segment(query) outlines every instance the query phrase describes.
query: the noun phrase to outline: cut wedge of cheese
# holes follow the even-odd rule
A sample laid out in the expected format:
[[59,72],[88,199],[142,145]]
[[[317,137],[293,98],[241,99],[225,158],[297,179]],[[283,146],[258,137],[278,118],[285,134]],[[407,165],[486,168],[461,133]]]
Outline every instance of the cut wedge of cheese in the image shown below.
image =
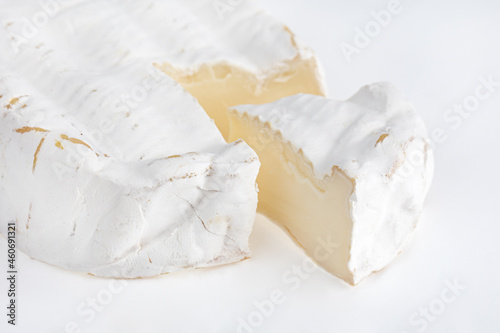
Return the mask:
[[[258,155],[242,140],[227,144],[216,126],[193,97],[178,84],[154,66],[147,49],[136,48],[134,56],[121,54],[129,49],[113,45],[94,43],[89,32],[96,27],[91,24],[94,18],[118,25],[126,16],[114,6],[120,20],[116,21],[101,18],[103,12],[112,16],[107,1],[77,3],[54,17],[55,25],[49,24],[15,50],[11,46],[13,36],[0,31],[0,176],[0,230],[5,236],[8,222],[16,221],[17,248],[31,257],[64,268],[100,276],[133,278],[153,276],[186,268],[198,268],[240,261],[249,256],[248,239],[254,222],[257,204],[255,181],[259,167]],[[99,33],[114,41],[127,44],[127,40],[111,37],[117,28]],[[24,11],[11,11],[0,18],[5,22]],[[92,17],[79,17],[78,8],[83,12],[97,9]],[[122,29],[140,32],[130,25],[121,25]]]
[[333,101],[322,97],[300,94],[282,99],[271,104],[238,106],[230,109],[230,140],[243,139],[258,153],[262,166],[257,181],[259,188],[259,210],[284,227],[313,259],[328,271],[351,284],[356,284],[371,273],[385,267],[407,244],[417,223],[432,176],[433,168],[433,157],[423,122],[395,88],[391,84],[381,83],[363,87],[356,95],[344,102]]
[[27,0],[9,5],[13,14],[5,16],[4,23],[14,49],[21,49],[28,40],[51,49],[66,42],[70,46],[78,44],[81,53],[78,58],[88,57],[99,66],[115,64],[133,58],[147,58],[159,68],[173,78],[194,95],[225,136],[228,130],[227,107],[242,104],[269,103],[279,98],[299,93],[324,94],[324,83],[315,55],[309,48],[302,46],[290,30],[255,5],[254,1],[243,1],[222,7],[212,0],[145,0],[141,1],[129,0],[83,1],[79,0],[55,1],[51,9],[52,15],[42,27],[38,28],[36,21],[22,20],[47,11],[34,0]]

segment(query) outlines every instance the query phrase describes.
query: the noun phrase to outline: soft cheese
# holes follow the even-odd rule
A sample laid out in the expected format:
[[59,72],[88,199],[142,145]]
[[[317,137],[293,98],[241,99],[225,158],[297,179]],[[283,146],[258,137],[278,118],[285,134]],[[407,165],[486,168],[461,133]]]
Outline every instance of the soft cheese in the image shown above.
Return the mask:
[[271,102],[279,98],[298,93],[324,94],[323,79],[313,52],[301,44],[289,29],[256,6],[254,1],[242,1],[222,10],[215,0],[144,0],[140,1],[130,0],[73,0],[57,1],[54,13],[40,29],[28,19],[45,10],[35,0],[26,0],[18,3],[9,3],[9,7],[20,8],[9,15],[4,15],[3,23],[11,37],[14,48],[20,48],[26,41],[25,36],[31,32],[30,23],[36,30],[32,38],[52,49],[66,41],[70,45],[79,44],[81,52],[80,57],[90,57],[100,65],[113,64],[137,57],[146,58],[181,84],[196,97],[226,137],[228,129],[227,106],[250,103],[254,104]]
[[[18,249],[34,258],[60,267],[101,276],[134,278],[151,276],[186,268],[198,268],[239,261],[249,256],[248,239],[254,222],[257,200],[255,181],[259,167],[258,158],[251,148],[242,141],[227,144],[216,126],[193,97],[177,83],[152,65],[150,49],[135,48],[134,57],[118,45],[101,43],[106,38],[126,45],[129,41],[112,37],[116,30],[94,31],[93,17],[78,16],[78,7],[84,12],[94,8],[95,20],[115,10],[122,20],[121,11],[106,2],[74,2],[53,18],[58,24],[49,24],[36,35],[20,44],[16,51],[10,47],[16,35],[0,32],[0,172],[0,232],[5,235],[7,222],[16,221]],[[1,19],[9,30],[17,24],[13,16],[33,12],[18,9],[0,13]],[[123,29],[137,32],[142,30],[125,25]],[[108,18],[104,22],[118,24]]]
[[432,176],[433,158],[424,124],[410,105],[391,84],[379,83],[364,87],[349,100],[342,102],[305,94],[288,97],[267,105],[244,105],[230,109],[230,140],[241,138],[251,145],[259,155],[262,165],[257,181],[259,186],[259,210],[286,228],[308,254],[327,270],[352,284],[356,284],[371,273],[385,267],[406,245],[417,223]]

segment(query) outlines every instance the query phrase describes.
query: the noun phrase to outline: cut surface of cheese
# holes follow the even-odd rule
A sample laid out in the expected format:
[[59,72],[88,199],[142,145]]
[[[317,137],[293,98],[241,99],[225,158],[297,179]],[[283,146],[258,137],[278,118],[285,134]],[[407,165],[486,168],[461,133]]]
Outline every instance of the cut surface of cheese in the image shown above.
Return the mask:
[[354,285],[370,274],[385,267],[407,244],[417,223],[432,176],[433,158],[424,124],[412,108],[391,84],[379,83],[363,87],[356,95],[344,102],[334,101],[318,96],[299,94],[264,105],[242,105],[230,109],[230,140],[242,138],[258,153],[262,166],[257,181],[259,188],[259,210],[285,228],[310,256],[329,272]]
[[44,12],[36,0],[27,0],[5,6],[4,24],[14,49],[20,49],[27,43],[26,32],[37,31],[28,39],[50,50],[65,41],[70,46],[77,44],[82,52],[77,57],[94,59],[96,66],[107,66],[139,57],[148,59],[189,91],[197,99],[226,138],[228,129],[227,107],[247,103],[257,104],[272,102],[279,98],[299,93],[324,94],[324,81],[315,56],[311,50],[301,44],[289,29],[256,6],[255,1],[243,1],[231,6],[232,10],[221,11],[213,0],[145,0],[141,1],[129,0],[70,0],[57,2],[50,18],[43,28],[31,27],[21,17],[31,17],[38,12]]
[[324,94],[316,74],[316,63],[314,59],[305,60],[298,58],[290,62],[290,66],[286,71],[265,76],[261,79],[253,73],[234,66],[224,65],[205,66],[194,74],[187,76],[171,70],[168,66],[160,66],[164,71],[179,82],[195,97],[214,120],[219,128],[226,138],[229,130],[229,122],[226,109],[231,106],[250,103],[255,104],[269,103],[281,98],[303,92],[320,95]]
[[[186,268],[198,268],[240,261],[249,256],[248,239],[254,222],[257,204],[255,181],[260,164],[254,151],[241,140],[227,144],[214,123],[192,95],[153,65],[151,50],[138,47],[132,56],[117,44],[129,42],[113,35],[119,27],[106,31],[104,23],[119,24],[125,16],[113,2],[87,1],[56,2],[68,7],[58,13],[46,27],[13,49],[12,43],[16,35],[0,30],[0,171],[0,232],[5,236],[8,222],[16,221],[17,248],[33,258],[64,268],[100,276],[132,278],[153,276]],[[26,2],[14,4],[0,14],[0,21],[8,24],[7,29],[20,28],[16,19],[40,10]],[[135,31],[134,39],[141,30],[131,24],[121,24],[120,29]],[[79,16],[79,8],[83,13],[95,10],[91,16]],[[98,34],[93,20],[101,21]],[[116,44],[99,43],[108,38]]]
[[[300,93],[324,95],[325,91],[322,73],[315,55],[312,50],[302,44],[289,29],[256,6],[254,1],[240,1],[231,11],[224,14],[218,11],[211,0],[198,0],[162,2],[154,1],[156,10],[147,10],[151,0],[140,4],[135,3],[132,12],[137,13],[137,20],[152,30],[156,30],[159,36],[170,34],[173,29],[179,34],[177,26],[168,23],[165,14],[175,12],[178,6],[189,12],[189,20],[196,20],[197,24],[192,26],[188,38],[196,38],[180,51],[180,46],[163,60],[157,62],[157,66],[187,89],[200,103],[216,123],[221,132],[226,138],[229,128],[227,114],[227,107],[242,104],[259,104],[272,102],[280,98]],[[165,49],[172,49],[170,45],[165,45]],[[181,32],[179,39],[186,34]]]

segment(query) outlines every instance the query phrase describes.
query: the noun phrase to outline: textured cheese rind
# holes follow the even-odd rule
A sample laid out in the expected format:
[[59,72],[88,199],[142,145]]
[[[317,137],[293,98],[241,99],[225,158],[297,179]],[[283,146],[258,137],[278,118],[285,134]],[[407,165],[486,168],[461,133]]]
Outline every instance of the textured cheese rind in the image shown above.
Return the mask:
[[[155,68],[147,59],[133,59],[106,66],[96,66],[97,60],[79,55],[86,50],[76,45],[58,44],[36,46],[31,42],[22,46],[14,57],[7,52],[0,54],[0,201],[1,233],[5,234],[7,221],[17,221],[17,247],[33,258],[65,268],[101,276],[134,278],[151,276],[180,269],[204,267],[239,261],[249,256],[248,239],[254,222],[257,200],[255,184],[259,163],[256,154],[242,140],[227,145],[213,122],[195,100],[182,87]],[[145,95],[128,105],[123,98],[130,95],[140,87]],[[5,35],[0,35],[0,45],[6,45]]]
[[[148,59],[160,65],[168,64],[172,71],[178,71],[188,75],[197,71],[203,66],[223,64],[236,67],[252,73],[261,81],[278,73],[287,71],[290,67],[290,62],[295,59],[307,60],[316,58],[314,52],[300,43],[286,27],[256,5],[254,1],[241,1],[232,5],[233,10],[227,11],[221,15],[215,6],[216,2],[209,0],[172,0],[168,1],[152,0],[137,1],[133,0],[59,0],[54,13],[42,27],[28,39],[23,38],[29,30],[26,21],[33,23],[33,15],[45,12],[37,0],[25,0],[21,2],[10,2],[0,15],[0,23],[12,39],[12,44],[17,48],[34,41],[45,44],[49,48],[59,47],[63,41],[71,45],[77,43],[81,51],[80,56],[95,60],[98,66],[105,66],[135,58]],[[324,87],[322,71],[318,67],[317,72],[318,82]]]
[[301,94],[285,98],[266,105],[243,105],[232,108],[230,112],[256,119],[264,126],[268,126],[275,131],[301,155],[312,170],[317,183],[334,173],[334,167],[337,167],[355,182],[355,190],[350,198],[351,216],[353,225],[349,266],[355,284],[372,272],[382,269],[398,254],[408,241],[420,215],[425,197],[432,179],[433,167],[433,156],[424,124],[411,106],[391,84],[379,83],[363,87],[359,92],[345,102],[335,101],[312,95]]
[[178,82],[197,98],[223,134],[227,136],[228,126],[226,110],[228,106],[251,103],[256,104],[271,102],[279,98],[300,92],[325,95],[325,85],[321,68],[312,50],[302,45],[289,29],[260,9],[250,0],[225,4],[230,10],[221,13],[217,1],[207,0],[62,0],[42,2],[35,0],[11,1],[0,7],[0,40],[4,37],[8,41],[1,50],[12,50],[12,56],[27,46],[35,47],[44,52],[52,63],[62,63],[73,68],[95,71],[139,60],[153,64]]

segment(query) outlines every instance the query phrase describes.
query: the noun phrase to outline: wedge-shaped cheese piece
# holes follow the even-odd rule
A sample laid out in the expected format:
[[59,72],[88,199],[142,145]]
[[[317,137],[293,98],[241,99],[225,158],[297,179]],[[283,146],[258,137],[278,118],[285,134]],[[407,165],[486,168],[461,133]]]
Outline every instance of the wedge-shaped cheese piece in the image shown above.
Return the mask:
[[381,83],[364,87],[348,101],[340,102],[305,94],[288,97],[267,105],[245,105],[230,109],[230,139],[243,138],[258,154],[262,164],[257,182],[259,186],[259,210],[286,228],[307,253],[327,270],[354,285],[368,275],[383,268],[396,256],[407,243],[417,223],[430,182],[433,168],[433,160],[424,125],[412,108],[390,84]]
[[[249,256],[248,238],[253,226],[257,204],[255,181],[259,166],[257,155],[242,140],[227,144],[215,125],[195,99],[173,80],[152,65],[149,60],[130,59],[108,67],[94,63],[93,58],[82,56],[87,50],[74,44],[55,43],[49,48],[24,45],[14,57],[5,51],[0,58],[0,232],[5,235],[8,222],[15,221],[17,230],[17,248],[33,258],[68,269],[108,277],[146,277],[186,268],[198,268],[239,261]],[[140,97],[131,104],[125,99],[135,93]],[[6,39],[0,34],[0,46],[6,51]]]
[[14,49],[22,48],[26,41],[34,39],[40,45],[51,48],[63,43],[80,45],[81,52],[80,57],[90,57],[100,64],[112,64],[136,57],[147,58],[181,84],[198,99],[202,106],[215,121],[223,135],[227,135],[228,125],[226,110],[229,106],[250,103],[267,103],[283,97],[298,93],[324,94],[323,82],[314,53],[306,47],[301,46],[289,29],[258,8],[253,1],[233,2],[224,6],[213,0],[116,0],[58,1],[49,6],[53,15],[38,29],[36,21],[32,22],[20,19],[49,11],[36,0],[27,0],[10,3],[11,15],[4,15],[4,22],[12,39]]

